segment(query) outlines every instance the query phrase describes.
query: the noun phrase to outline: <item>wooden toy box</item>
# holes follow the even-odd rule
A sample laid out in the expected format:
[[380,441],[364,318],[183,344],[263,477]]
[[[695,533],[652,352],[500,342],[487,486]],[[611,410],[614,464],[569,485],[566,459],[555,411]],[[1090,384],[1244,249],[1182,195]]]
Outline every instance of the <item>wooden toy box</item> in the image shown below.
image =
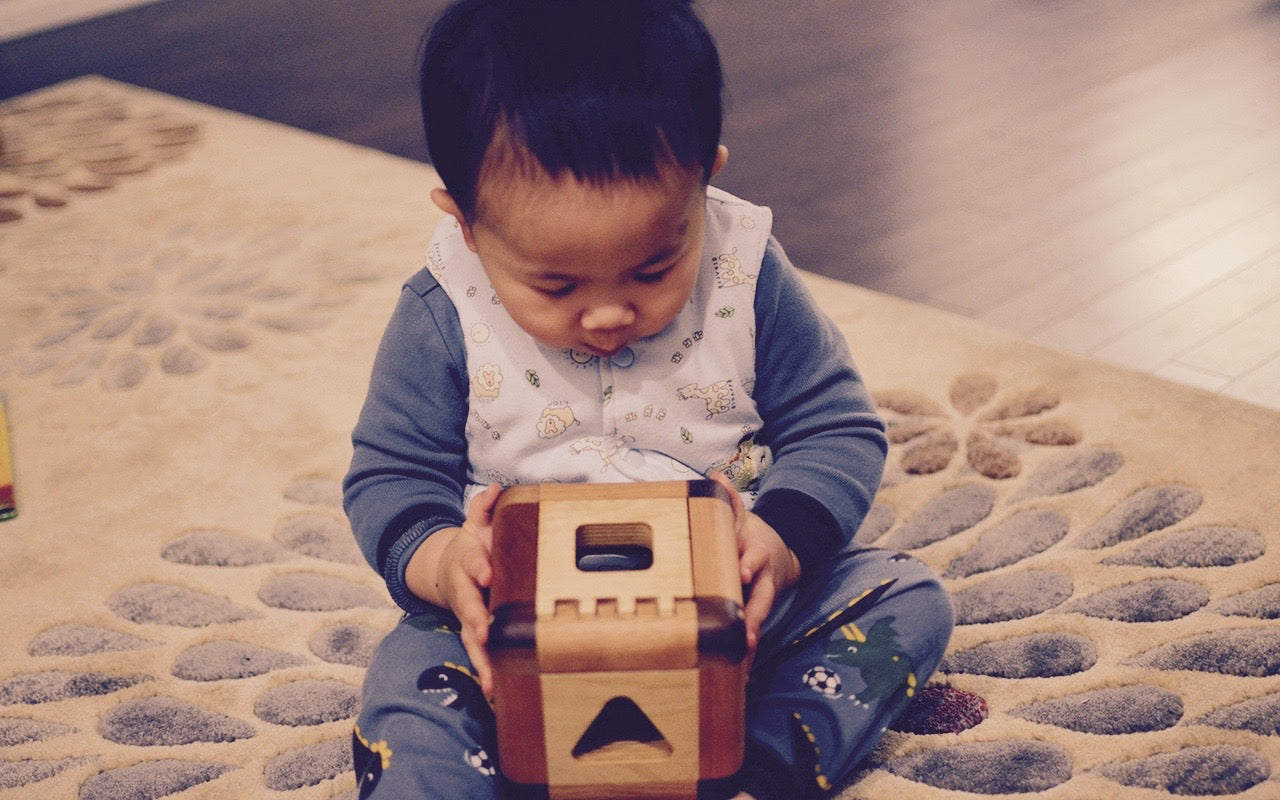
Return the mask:
[[732,509],[727,491],[716,482],[701,480],[630,484],[551,484],[516,486],[505,491],[494,509],[490,649],[494,671],[499,763],[504,776],[515,784],[545,788],[549,798],[696,798],[698,782],[729,777],[741,767],[744,740],[745,634]]

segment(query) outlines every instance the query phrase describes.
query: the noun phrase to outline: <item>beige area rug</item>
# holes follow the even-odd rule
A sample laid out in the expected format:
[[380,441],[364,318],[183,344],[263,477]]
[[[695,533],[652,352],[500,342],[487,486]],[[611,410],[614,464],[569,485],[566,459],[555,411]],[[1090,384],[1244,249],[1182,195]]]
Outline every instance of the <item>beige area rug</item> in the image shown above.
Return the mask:
[[[435,176],[426,166],[92,77],[0,105],[0,379],[10,412],[19,516],[0,525],[0,798],[354,798],[348,742],[369,650],[398,617],[377,577],[358,558],[339,505],[339,486],[374,350],[402,280],[419,266],[435,215],[426,193]],[[841,323],[894,431],[889,477],[860,539],[911,551],[937,568],[954,591],[960,622],[941,674],[840,798],[1022,796],[1057,798],[1280,797],[1280,415],[1024,343],[943,313],[815,277],[820,302]]]

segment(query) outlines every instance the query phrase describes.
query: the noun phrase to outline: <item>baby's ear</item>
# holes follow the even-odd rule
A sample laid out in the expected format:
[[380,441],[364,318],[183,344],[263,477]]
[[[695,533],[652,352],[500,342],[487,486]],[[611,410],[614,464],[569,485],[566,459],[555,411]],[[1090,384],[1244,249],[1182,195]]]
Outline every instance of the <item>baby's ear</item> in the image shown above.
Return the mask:
[[469,249],[475,252],[476,248],[472,229],[454,198],[444,188],[434,188],[430,195],[434,204],[443,211],[454,218],[460,225],[464,236],[464,240]]
[[719,173],[724,167],[727,162],[729,154],[728,147],[722,144],[718,146],[716,156],[711,171],[712,178]]

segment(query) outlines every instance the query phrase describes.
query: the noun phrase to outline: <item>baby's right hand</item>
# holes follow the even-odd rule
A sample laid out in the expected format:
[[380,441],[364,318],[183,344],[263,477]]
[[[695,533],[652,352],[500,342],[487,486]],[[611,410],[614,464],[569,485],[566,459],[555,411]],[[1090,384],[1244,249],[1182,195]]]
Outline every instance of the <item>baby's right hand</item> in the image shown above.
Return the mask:
[[475,670],[477,678],[486,697],[493,697],[492,674],[487,649],[490,616],[484,595],[491,582],[492,511],[502,488],[495,484],[488,487],[472,500],[462,527],[441,529],[426,540],[411,559],[406,575],[411,590],[428,601],[451,610],[460,622],[462,642]]
[[502,488],[495,484],[489,486],[471,501],[463,527],[458,530],[441,555],[438,580],[444,592],[446,602],[461,624],[461,638],[475,671],[485,697],[493,698],[492,672],[487,649],[488,634],[491,618],[483,591],[489,588],[492,580],[491,550],[492,546],[492,512]]

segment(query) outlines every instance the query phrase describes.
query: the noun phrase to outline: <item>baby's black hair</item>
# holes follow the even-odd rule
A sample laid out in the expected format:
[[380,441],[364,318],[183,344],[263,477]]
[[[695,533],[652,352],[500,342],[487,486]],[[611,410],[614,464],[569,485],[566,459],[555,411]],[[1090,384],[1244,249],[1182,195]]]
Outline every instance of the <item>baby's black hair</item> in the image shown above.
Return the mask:
[[429,31],[421,51],[420,88],[424,124],[431,161],[467,220],[475,217],[479,176],[495,135],[507,137],[517,159],[528,153],[551,177],[570,172],[576,180],[600,185],[611,180],[656,178],[662,165],[673,161],[710,179],[721,135],[723,76],[714,41],[692,7],[694,0],[462,0],[447,9]]

